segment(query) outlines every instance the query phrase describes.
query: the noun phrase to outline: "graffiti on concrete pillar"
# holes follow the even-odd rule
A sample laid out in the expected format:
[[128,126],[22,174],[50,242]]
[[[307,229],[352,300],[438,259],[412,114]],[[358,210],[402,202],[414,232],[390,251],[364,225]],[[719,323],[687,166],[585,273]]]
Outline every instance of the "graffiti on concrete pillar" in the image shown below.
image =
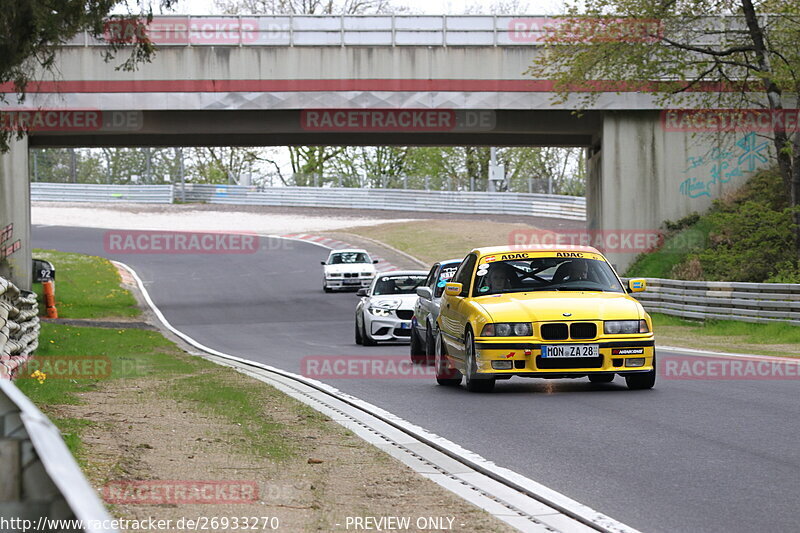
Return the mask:
[[9,242],[13,237],[13,223],[8,225],[0,231],[0,260],[10,256],[21,248],[21,242],[19,239],[14,242]]
[[684,173],[688,176],[682,181],[679,187],[680,193],[691,198],[706,196],[710,197],[714,191],[713,186],[718,183],[725,183],[736,177],[741,177],[746,172],[751,172],[768,161],[768,141],[760,141],[756,134],[751,132],[736,140],[733,144],[733,150],[714,148],[708,154],[701,156],[691,156],[687,158]]

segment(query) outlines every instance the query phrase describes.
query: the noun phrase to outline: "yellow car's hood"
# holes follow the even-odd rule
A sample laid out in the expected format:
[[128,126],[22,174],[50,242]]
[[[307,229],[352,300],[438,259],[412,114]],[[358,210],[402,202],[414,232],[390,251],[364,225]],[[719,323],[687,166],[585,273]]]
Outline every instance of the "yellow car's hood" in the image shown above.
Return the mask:
[[[489,314],[491,322],[535,322],[540,321],[639,319],[644,319],[644,310],[639,303],[625,294],[608,292],[541,291],[525,293],[511,293],[478,297],[473,300]],[[564,313],[572,313],[567,318]]]

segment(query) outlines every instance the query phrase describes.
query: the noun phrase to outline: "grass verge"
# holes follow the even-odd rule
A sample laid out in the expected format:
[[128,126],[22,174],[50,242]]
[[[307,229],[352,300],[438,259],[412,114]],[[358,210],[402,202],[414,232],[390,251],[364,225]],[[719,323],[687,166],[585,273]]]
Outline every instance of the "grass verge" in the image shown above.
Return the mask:
[[[33,254],[35,258],[50,261],[56,269],[56,305],[60,318],[114,318],[139,316],[141,312],[131,294],[119,286],[119,275],[107,259],[93,256],[49,250],[34,249]],[[41,303],[42,299],[41,284],[34,284]],[[44,307],[39,310],[44,314]]]
[[439,219],[381,224],[373,226],[348,228],[340,231],[371,238],[410,254],[429,265],[441,259],[462,258],[471,250],[477,247],[506,245],[511,243],[515,231],[532,229],[530,225],[484,221],[453,219]]

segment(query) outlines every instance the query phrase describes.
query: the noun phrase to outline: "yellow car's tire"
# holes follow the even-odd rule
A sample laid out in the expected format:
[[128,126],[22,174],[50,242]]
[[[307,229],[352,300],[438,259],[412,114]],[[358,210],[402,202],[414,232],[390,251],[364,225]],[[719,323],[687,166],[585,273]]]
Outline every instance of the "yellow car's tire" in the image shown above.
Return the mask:
[[465,341],[466,361],[465,365],[466,373],[466,387],[469,392],[489,392],[493,391],[496,382],[495,378],[478,376],[473,334],[471,330],[467,330],[465,337]]
[[449,367],[445,358],[446,353],[440,333],[436,336],[435,356],[435,360],[434,364],[437,383],[443,386],[459,386],[462,380],[462,375],[457,369],[453,369]]
[[644,373],[630,374],[625,376],[627,387],[631,390],[641,390],[650,389],[654,387],[656,379],[656,360],[654,354],[653,361],[653,368],[651,371]]

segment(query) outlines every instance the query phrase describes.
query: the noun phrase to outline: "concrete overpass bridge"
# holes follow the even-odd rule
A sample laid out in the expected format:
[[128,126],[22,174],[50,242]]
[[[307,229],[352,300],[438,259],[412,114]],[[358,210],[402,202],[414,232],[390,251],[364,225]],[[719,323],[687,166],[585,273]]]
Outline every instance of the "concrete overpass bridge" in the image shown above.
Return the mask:
[[[711,136],[696,137],[679,126],[671,128],[653,94],[613,86],[579,117],[572,113],[581,106],[576,98],[554,104],[553,81],[532,79],[524,73],[541,49],[542,27],[553,21],[542,17],[488,16],[358,16],[156,17],[147,32],[159,48],[154,60],[129,73],[101,60],[101,43],[81,33],[59,51],[55,79],[44,74],[31,87],[23,108],[6,104],[5,124],[32,123],[33,131],[0,158],[0,228],[14,223],[13,236],[1,246],[20,242],[0,269],[0,275],[10,275],[17,285],[26,286],[30,277],[28,151],[31,147],[246,145],[466,145],[585,146],[588,177],[588,226],[593,229],[640,231],[659,228],[664,221],[706,208],[725,188],[740,184],[752,170],[766,161],[762,154],[765,148],[752,139]],[[108,26],[106,39],[121,39],[136,33],[136,25],[124,22]],[[620,254],[611,258],[622,267],[633,257]]]

